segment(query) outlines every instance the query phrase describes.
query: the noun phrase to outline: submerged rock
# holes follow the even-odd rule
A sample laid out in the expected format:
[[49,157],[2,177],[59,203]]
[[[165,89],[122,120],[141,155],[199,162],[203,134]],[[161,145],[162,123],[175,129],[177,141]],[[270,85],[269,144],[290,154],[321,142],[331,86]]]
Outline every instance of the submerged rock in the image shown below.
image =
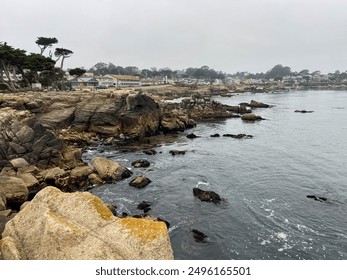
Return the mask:
[[321,202],[327,201],[327,198],[323,197],[319,197],[315,195],[307,195],[307,198],[313,199],[313,200]]
[[220,137],[220,134],[216,133],[217,134],[210,135],[210,137]]
[[151,207],[152,203],[147,201],[142,201],[142,202],[138,204],[137,209],[145,211],[143,212],[146,213],[150,211],[151,210],[150,205]]
[[138,160],[137,160],[131,163],[131,165],[135,168],[145,168],[150,166],[150,162],[144,159],[140,159]]
[[174,259],[166,225],[161,222],[144,219],[137,219],[129,217],[123,219],[114,216],[104,203],[97,197],[87,192],[64,193],[53,187],[47,187],[39,192],[31,202],[11,220],[7,223],[0,242],[0,252],[4,260],[20,260],[24,259],[35,260],[100,260],[163,259]]
[[223,134],[223,137],[228,137],[236,139],[250,139],[254,137],[252,135],[240,134]]
[[220,203],[222,199],[221,198],[218,194],[212,191],[206,191],[199,188],[194,188],[193,191],[194,196],[201,200],[202,201],[216,203],[214,204]]
[[173,156],[178,155],[183,155],[187,152],[183,150],[172,150],[168,152]]
[[191,231],[193,234],[193,236],[196,242],[199,243],[207,243],[207,240],[206,240],[208,236],[201,232],[201,231],[194,229]]
[[156,150],[152,149],[148,150],[143,151],[143,153],[149,155],[153,155],[157,154]]
[[191,133],[186,136],[188,139],[193,139],[199,137],[193,133]]
[[145,176],[141,175],[142,176],[138,176],[131,181],[130,180],[129,185],[140,189],[145,187],[152,182],[151,181],[151,180]]
[[313,113],[314,111],[300,110],[296,110],[293,112],[300,113]]

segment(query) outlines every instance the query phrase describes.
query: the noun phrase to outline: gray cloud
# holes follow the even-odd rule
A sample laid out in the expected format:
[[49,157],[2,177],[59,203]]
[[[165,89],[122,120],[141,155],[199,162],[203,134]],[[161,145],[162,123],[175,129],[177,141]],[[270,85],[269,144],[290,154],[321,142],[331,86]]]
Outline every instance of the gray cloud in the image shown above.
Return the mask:
[[0,41],[6,41],[11,45],[25,49],[31,52],[39,52],[34,42],[38,36],[57,37],[59,41],[59,46],[73,50],[75,55],[66,60],[66,67],[84,66],[88,68],[98,62],[111,62],[117,65],[135,65],[141,68],[154,66],[181,69],[191,66],[198,67],[205,65],[228,72],[244,71],[259,72],[265,71],[279,63],[290,66],[295,70],[308,69],[312,71],[319,69],[326,73],[338,69],[343,71],[347,70],[347,53],[345,49],[347,42],[347,34],[345,30],[347,23],[347,2],[343,0],[183,0],[101,0],[97,1],[85,0],[32,0],[28,1],[14,0],[2,0],[1,7],[3,12],[0,21]]

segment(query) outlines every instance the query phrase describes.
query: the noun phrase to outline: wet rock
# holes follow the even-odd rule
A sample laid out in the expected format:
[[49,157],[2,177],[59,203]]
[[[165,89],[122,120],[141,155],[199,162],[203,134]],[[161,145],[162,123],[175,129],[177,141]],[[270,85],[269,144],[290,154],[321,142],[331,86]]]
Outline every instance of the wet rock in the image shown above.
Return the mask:
[[156,150],[152,149],[148,150],[143,151],[143,153],[149,155],[153,155],[157,154]]
[[164,223],[145,219],[121,218],[115,217],[103,202],[95,196],[87,192],[64,193],[53,187],[46,187],[36,195],[32,201],[11,220],[7,223],[0,242],[0,251],[3,259],[8,260],[20,259],[39,260],[47,259],[52,260],[114,260],[149,259],[153,260],[160,259],[174,259],[167,229]]
[[201,232],[201,231],[194,229],[191,231],[193,234],[193,236],[196,242],[199,243],[207,243],[207,240],[206,240],[208,236]]
[[138,176],[129,182],[129,185],[139,189],[146,187],[150,182],[151,184],[151,180],[145,176],[141,175],[139,176]]
[[300,113],[313,113],[314,111],[300,110],[296,110],[293,112]]
[[246,113],[248,114],[243,114],[241,117],[242,120],[247,121],[252,121],[250,122],[261,120],[265,120],[260,116],[258,116],[254,114],[252,114]]
[[151,209],[150,206],[153,204],[150,202],[146,201],[142,201],[142,202],[138,204],[137,209],[145,211],[144,212],[144,213],[148,213]]
[[316,201],[323,202],[327,201],[327,198],[323,197],[319,197],[315,195],[307,195],[307,199],[308,198],[312,199]]
[[157,217],[157,221],[160,221],[165,223],[168,230],[170,227],[170,223],[166,220],[160,217]]
[[137,160],[131,163],[131,165],[135,168],[146,168],[150,166],[150,162],[144,159],[140,159],[138,160]]
[[210,135],[210,137],[220,137],[220,134],[216,133],[217,134]]
[[202,201],[215,203],[216,204],[221,202],[221,197],[216,193],[212,191],[206,191],[199,188],[194,188],[193,191],[194,196],[201,200]]
[[95,169],[102,180],[109,181],[118,181],[122,179],[127,178],[131,176],[132,172],[125,167],[121,165],[116,162],[100,157],[96,157],[92,159],[92,165]]
[[191,133],[186,136],[188,139],[193,139],[199,137],[193,133]]
[[250,107],[255,108],[267,108],[271,107],[270,105],[260,102],[253,100],[251,100],[250,105],[249,103]]
[[111,211],[114,216],[117,216],[117,209],[116,211],[117,207],[118,206],[108,203],[106,203],[107,208]]
[[228,137],[236,139],[250,139],[254,137],[252,135],[240,134],[223,134],[223,137]]
[[173,156],[178,155],[183,155],[187,152],[183,150],[172,150],[168,152]]

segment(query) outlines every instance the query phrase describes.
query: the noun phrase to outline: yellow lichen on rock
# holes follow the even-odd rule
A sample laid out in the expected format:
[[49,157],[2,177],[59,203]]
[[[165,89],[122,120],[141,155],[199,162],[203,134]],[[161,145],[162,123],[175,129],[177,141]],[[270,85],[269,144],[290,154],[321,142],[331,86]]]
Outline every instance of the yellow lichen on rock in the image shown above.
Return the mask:
[[167,236],[167,228],[164,222],[142,219],[128,217],[120,220],[119,223],[121,225],[126,229],[130,231],[130,234],[135,236],[142,241],[146,242]]
[[102,200],[95,196],[91,197],[91,204],[99,214],[100,214],[101,218],[106,219],[111,219],[114,217],[112,213]]

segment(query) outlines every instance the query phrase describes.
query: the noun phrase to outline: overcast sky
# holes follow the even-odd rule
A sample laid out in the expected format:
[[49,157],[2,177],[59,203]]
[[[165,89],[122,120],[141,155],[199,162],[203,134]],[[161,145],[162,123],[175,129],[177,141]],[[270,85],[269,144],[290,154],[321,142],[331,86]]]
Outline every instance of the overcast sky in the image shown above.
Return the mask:
[[60,42],[54,47],[63,47],[71,50],[75,53],[65,63],[65,67],[70,68],[83,66],[88,69],[98,62],[109,62],[123,66],[136,66],[141,69],[150,67],[180,69],[207,65],[214,69],[232,73],[239,71],[265,72],[277,64],[289,66],[296,71],[307,69],[311,71],[320,70],[325,73],[337,70],[347,71],[347,0],[341,0],[57,0],[1,0],[0,41],[6,41],[9,45],[32,52],[40,52],[34,41],[39,37],[56,37]]

